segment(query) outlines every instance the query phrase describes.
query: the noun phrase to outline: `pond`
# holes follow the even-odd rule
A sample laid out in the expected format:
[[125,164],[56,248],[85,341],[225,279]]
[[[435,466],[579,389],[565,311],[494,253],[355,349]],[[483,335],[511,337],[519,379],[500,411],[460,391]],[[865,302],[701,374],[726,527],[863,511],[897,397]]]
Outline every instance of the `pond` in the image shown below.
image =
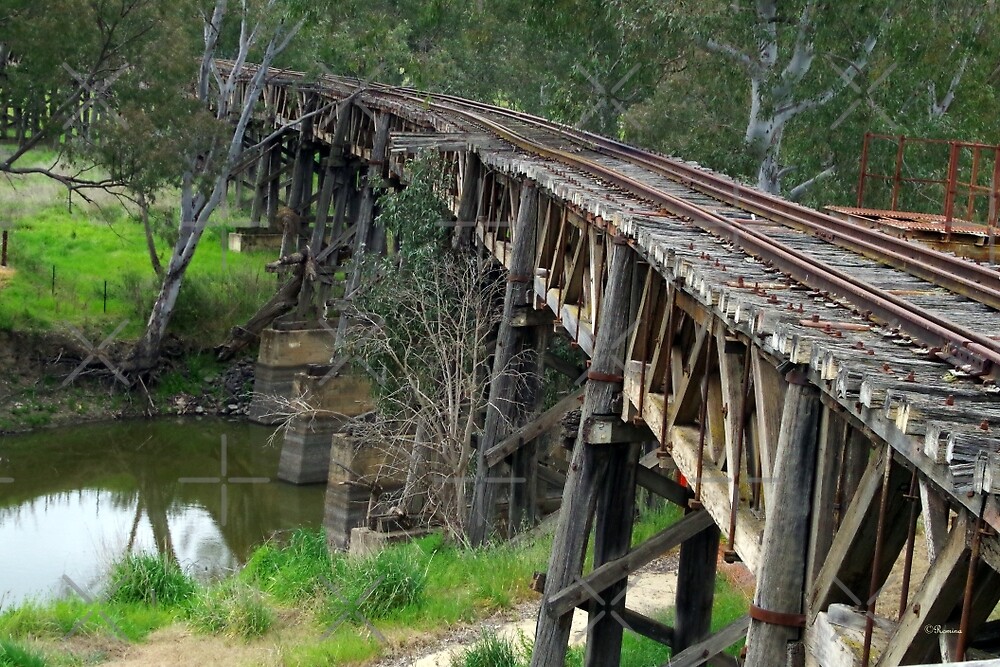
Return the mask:
[[272,429],[240,422],[205,418],[103,423],[43,431],[23,436],[0,436],[0,609],[15,606],[29,599],[43,600],[72,594],[97,595],[112,564],[128,553],[157,551],[177,560],[186,571],[202,581],[218,577],[241,566],[255,547],[280,531],[322,525],[324,486],[294,486],[275,479],[281,443],[266,444]]

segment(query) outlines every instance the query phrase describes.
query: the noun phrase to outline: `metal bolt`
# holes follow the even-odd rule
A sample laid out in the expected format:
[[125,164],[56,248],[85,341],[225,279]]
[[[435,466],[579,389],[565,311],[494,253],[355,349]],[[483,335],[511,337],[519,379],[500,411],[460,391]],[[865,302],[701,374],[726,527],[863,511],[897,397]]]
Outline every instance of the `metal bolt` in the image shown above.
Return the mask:
[[950,395],[946,397],[945,401],[945,405],[949,406],[953,406],[955,403],[955,399],[953,395]]

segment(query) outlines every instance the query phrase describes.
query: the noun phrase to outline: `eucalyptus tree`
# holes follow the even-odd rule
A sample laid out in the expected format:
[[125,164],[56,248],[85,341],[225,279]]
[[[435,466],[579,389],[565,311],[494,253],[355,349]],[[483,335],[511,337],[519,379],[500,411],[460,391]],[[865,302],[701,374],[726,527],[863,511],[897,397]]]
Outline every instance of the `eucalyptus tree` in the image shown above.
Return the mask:
[[[203,49],[200,59],[194,95],[204,115],[210,116],[205,131],[194,133],[181,161],[179,233],[143,335],[137,342],[126,366],[132,370],[148,369],[156,363],[188,267],[212,215],[225,196],[227,184],[236,166],[253,148],[244,147],[246,132],[265,84],[268,70],[302,27],[305,19],[295,14],[294,5],[268,0],[255,4],[245,0],[233,11],[225,0],[215,0],[210,13],[206,12],[203,30]],[[230,21],[238,25],[238,35],[234,49],[227,54],[221,40]],[[258,67],[247,69],[250,56],[255,56]],[[231,56],[230,62],[222,66],[219,61],[224,54]],[[246,86],[239,86],[245,78]]]
[[863,133],[870,132],[987,140],[995,130],[995,114],[985,113],[995,102],[1000,43],[996,39],[997,3],[978,0],[937,0],[836,3],[813,0],[682,0],[668,6],[648,0],[617,0],[618,6],[652,14],[660,31],[653,38],[678,59],[649,99],[630,110],[625,130],[631,140],[702,162],[751,181],[763,189],[820,203],[848,198],[857,178],[856,166]]

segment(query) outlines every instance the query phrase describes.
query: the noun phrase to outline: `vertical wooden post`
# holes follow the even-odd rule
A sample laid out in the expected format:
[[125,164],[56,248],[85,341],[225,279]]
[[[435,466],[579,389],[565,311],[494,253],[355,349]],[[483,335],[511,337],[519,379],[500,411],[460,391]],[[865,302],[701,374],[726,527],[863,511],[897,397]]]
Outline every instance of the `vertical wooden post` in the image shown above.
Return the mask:
[[270,150],[269,167],[266,171],[267,176],[266,195],[266,217],[268,226],[272,228],[275,224],[280,197],[280,189],[282,166],[282,144],[278,140]]
[[[390,125],[388,114],[380,114],[375,121],[375,135],[373,140],[372,157],[373,163],[368,167],[369,178],[360,195],[357,215],[354,219],[356,228],[351,271],[345,286],[344,297],[349,299],[360,284],[368,232],[374,216],[375,194],[371,182],[373,175],[381,173],[384,156],[387,149]],[[335,354],[339,353],[347,332],[348,320],[343,315],[339,318],[335,341]],[[345,363],[346,359],[334,359],[334,372]]]
[[[531,527],[537,522],[538,460],[538,448],[537,441],[533,441],[518,449],[511,457],[511,481],[509,489],[508,533],[511,537],[523,526]],[[551,323],[531,327],[528,333],[525,348],[531,348],[532,353],[522,366],[521,375],[525,383],[522,401],[524,405],[525,421],[540,408],[542,396],[542,382],[545,368],[543,360],[552,327]]]
[[251,220],[252,226],[259,226],[262,217],[266,211],[268,187],[270,174],[271,160],[271,152],[273,149],[269,144],[262,148],[261,156],[258,158],[255,170],[255,180],[254,195],[251,206]]
[[617,448],[601,445],[587,445],[582,437],[588,421],[595,416],[617,416],[616,405],[622,390],[622,383],[612,376],[620,372],[624,356],[624,335],[628,326],[627,318],[631,279],[631,251],[627,245],[615,243],[602,308],[601,325],[596,334],[595,347],[581,417],[580,435],[574,448],[548,567],[543,601],[539,613],[531,667],[563,667],[572,618],[572,612],[552,617],[547,610],[545,602],[573,581],[581,572],[590,527],[601,487],[606,483],[612,460],[631,457],[633,447]]
[[321,251],[326,231],[329,213],[338,179],[337,171],[333,165],[333,155],[326,160],[317,206],[315,219],[310,244],[310,249],[314,257]]
[[829,551],[835,531],[835,510],[838,481],[840,477],[841,454],[847,438],[847,425],[842,416],[823,406],[819,423],[819,436],[815,480],[812,501],[812,509],[806,579],[809,584],[813,581]]
[[797,640],[801,634],[800,619],[804,622],[803,607],[810,511],[814,480],[819,418],[821,406],[819,390],[794,371],[786,376],[790,384],[786,392],[780,433],[775,457],[773,479],[768,505],[770,510],[764,530],[763,543],[754,602],[751,608],[751,624],[748,634],[746,667],[773,667],[784,662],[789,643]]
[[478,154],[471,150],[466,152],[466,159],[462,182],[462,190],[457,213],[457,224],[453,236],[453,247],[471,247],[473,236],[475,231],[473,225],[476,220],[479,202],[481,163]]
[[721,531],[714,524],[682,543],[680,547],[675,606],[674,641],[671,652],[675,655],[706,638],[710,632],[719,546]]
[[485,457],[485,452],[508,434],[511,425],[523,420],[523,404],[517,395],[519,357],[525,350],[526,329],[513,326],[514,315],[530,302],[532,276],[535,246],[534,237],[537,224],[537,186],[526,180],[521,187],[521,201],[515,225],[503,314],[495,350],[486,418],[477,453],[477,471],[468,531],[469,542],[477,547],[487,540],[492,526],[498,487],[496,476],[501,466],[488,466]]
[[[603,482],[599,488],[596,509],[594,559],[594,568],[626,555],[630,547],[635,515],[636,473],[642,442],[595,446],[607,448],[608,470]],[[628,578],[623,578],[599,593],[599,598],[591,603],[588,613],[589,630],[585,657],[585,667],[620,667],[624,626],[621,621],[624,612]],[[591,445],[578,441],[577,447],[590,447]]]
[[293,174],[287,202],[287,206],[294,214],[299,224],[291,224],[286,222],[282,240],[280,256],[284,257],[295,252],[299,249],[299,242],[300,230],[309,206],[308,202],[311,197],[313,172],[314,150],[311,144],[311,123],[306,120],[299,135],[293,161]]

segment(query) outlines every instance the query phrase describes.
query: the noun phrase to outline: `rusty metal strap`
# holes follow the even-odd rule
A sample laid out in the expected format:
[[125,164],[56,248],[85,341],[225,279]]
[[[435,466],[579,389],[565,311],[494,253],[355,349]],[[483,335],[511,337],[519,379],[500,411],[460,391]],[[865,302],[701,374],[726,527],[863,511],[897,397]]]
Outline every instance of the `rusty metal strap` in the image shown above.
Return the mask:
[[593,371],[588,371],[587,376],[588,380],[611,383],[622,384],[624,383],[624,377],[620,375],[610,374]]
[[766,610],[752,603],[749,608],[749,616],[753,619],[764,623],[786,627],[799,628],[805,627],[806,623],[806,616],[802,614],[789,613]]
[[507,281],[510,283],[531,283],[533,279],[531,275],[527,275],[509,274]]
[[613,245],[629,245],[629,239],[624,235],[620,234],[616,234],[613,238]]

